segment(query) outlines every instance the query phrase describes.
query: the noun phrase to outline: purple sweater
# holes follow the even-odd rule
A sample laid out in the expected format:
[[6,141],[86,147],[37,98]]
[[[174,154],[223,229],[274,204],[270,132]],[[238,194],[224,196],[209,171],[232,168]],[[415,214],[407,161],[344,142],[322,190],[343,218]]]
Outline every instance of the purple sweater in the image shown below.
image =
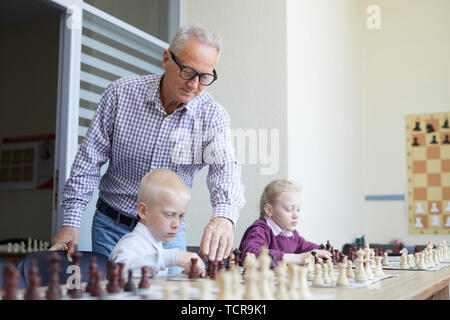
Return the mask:
[[257,219],[245,232],[241,240],[239,249],[241,252],[241,262],[243,263],[247,252],[254,253],[257,257],[262,246],[268,247],[270,253],[272,253],[275,258],[276,263],[282,259],[284,253],[293,253],[297,254],[311,251],[311,250],[319,248],[319,245],[307,241],[298,234],[297,230],[293,230],[294,237],[288,237],[280,235],[276,236],[275,235],[265,219]]

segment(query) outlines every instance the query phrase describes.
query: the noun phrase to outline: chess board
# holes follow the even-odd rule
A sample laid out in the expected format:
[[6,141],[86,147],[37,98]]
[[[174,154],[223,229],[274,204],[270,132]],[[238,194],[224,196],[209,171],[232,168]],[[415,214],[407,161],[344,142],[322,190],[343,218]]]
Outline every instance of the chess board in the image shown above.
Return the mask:
[[449,122],[450,112],[406,115],[407,170],[408,188],[407,187],[408,229],[410,234],[450,234],[450,126]]
[[435,271],[448,267],[450,267],[450,262],[446,261],[440,262],[440,264],[436,265],[434,266],[436,267],[429,267],[425,269],[420,269],[416,267],[407,269],[402,269],[400,265],[400,257],[389,257],[389,264],[385,265],[383,265],[383,269],[390,270],[394,270],[415,271]]

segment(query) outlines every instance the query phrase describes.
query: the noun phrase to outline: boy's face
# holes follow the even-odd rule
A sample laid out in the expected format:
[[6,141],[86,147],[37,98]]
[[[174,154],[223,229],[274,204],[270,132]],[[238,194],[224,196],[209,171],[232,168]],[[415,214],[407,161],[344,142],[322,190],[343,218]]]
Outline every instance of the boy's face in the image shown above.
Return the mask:
[[138,213],[141,219],[141,221],[150,231],[155,238],[163,242],[170,242],[179,230],[189,202],[189,198],[162,191],[158,194],[158,198],[152,206],[140,201],[138,205]]
[[266,210],[266,215],[270,216],[277,225],[284,230],[292,231],[296,228],[298,221],[300,213],[301,205],[300,193],[297,191],[286,191],[281,193],[275,201],[271,206],[272,209]]

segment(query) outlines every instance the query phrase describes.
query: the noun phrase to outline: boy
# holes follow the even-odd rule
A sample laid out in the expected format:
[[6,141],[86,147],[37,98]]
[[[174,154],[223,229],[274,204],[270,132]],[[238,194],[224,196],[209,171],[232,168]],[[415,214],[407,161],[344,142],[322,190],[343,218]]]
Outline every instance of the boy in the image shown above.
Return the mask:
[[132,232],[122,237],[111,252],[109,259],[116,263],[125,262],[124,274],[131,268],[134,277],[140,276],[142,267],[147,267],[149,271],[149,276],[153,277],[167,274],[167,266],[178,266],[184,269],[183,273],[189,273],[192,258],[198,258],[197,263],[203,277],[205,273],[205,267],[203,262],[196,253],[181,251],[177,248],[163,250],[162,243],[171,241],[178,231],[190,200],[190,191],[182,179],[173,171],[166,169],[158,169],[149,173],[141,179],[138,191],[138,202],[137,209],[140,220]]

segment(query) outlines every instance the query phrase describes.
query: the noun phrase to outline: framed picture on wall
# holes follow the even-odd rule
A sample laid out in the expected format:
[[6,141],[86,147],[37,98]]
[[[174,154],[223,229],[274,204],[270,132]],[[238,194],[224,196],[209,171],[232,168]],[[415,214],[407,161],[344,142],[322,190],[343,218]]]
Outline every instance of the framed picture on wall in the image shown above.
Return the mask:
[[54,135],[47,135],[45,136],[22,137],[12,138],[5,138],[0,145],[0,190],[30,189],[53,188],[54,156]]

